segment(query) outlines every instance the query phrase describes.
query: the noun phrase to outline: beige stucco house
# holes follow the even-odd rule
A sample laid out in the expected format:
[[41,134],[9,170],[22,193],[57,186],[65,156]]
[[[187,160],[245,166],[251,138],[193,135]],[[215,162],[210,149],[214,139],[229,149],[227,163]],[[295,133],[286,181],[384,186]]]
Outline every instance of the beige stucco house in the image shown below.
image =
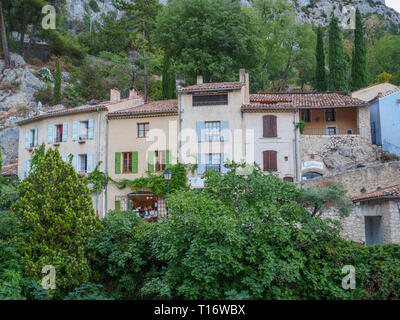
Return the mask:
[[[69,155],[73,156],[72,163],[76,171],[81,174],[85,175],[93,171],[96,166],[100,163],[99,170],[106,173],[106,151],[107,120],[106,115],[110,112],[144,103],[143,100],[132,88],[129,98],[125,99],[120,99],[120,92],[116,89],[111,89],[111,100],[95,105],[86,105],[69,109],[63,109],[51,112],[43,113],[35,117],[28,119],[19,122],[19,147],[18,176],[21,180],[28,175],[30,167],[30,163],[33,151],[43,143],[45,143],[46,148],[53,147],[58,149],[64,161],[69,161]],[[104,191],[102,194],[92,195],[95,211],[102,218],[106,211]]]
[[134,192],[128,187],[122,190],[114,183],[126,179],[130,180],[147,176],[147,172],[161,174],[171,164],[177,164],[178,145],[178,100],[162,100],[147,103],[111,112],[107,114],[109,132],[108,136],[107,169],[109,176],[112,180],[107,186],[106,193],[107,210],[119,209],[124,210],[133,210],[139,208],[143,211],[149,212],[156,217],[165,215],[165,200],[155,195],[149,189],[142,192]]

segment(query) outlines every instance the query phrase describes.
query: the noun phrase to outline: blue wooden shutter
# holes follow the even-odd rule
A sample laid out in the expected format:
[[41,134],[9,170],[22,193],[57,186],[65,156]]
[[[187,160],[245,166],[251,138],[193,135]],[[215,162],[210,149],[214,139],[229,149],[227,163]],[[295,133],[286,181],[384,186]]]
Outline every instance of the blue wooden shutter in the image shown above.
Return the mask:
[[91,118],[88,122],[88,139],[94,139],[94,120],[92,119]]
[[34,131],[34,146],[37,147],[38,145],[38,128],[35,128]]
[[225,163],[228,159],[229,155],[227,154],[221,154],[221,173],[226,173],[228,172],[228,168],[225,167]]
[[48,125],[48,142],[49,144],[53,143],[53,125]]
[[87,154],[87,173],[91,173],[92,172],[94,168],[92,167],[94,167],[93,164],[93,154]]
[[64,162],[67,162],[67,158],[68,159],[66,155],[65,155],[61,156],[61,157]]
[[229,139],[230,132],[229,129],[229,121],[221,121],[221,141],[228,141]]
[[205,171],[205,155],[199,153],[198,155],[197,172],[199,174],[203,174]]
[[78,133],[79,127],[79,123],[78,121],[74,121],[73,123],[72,132],[72,141],[77,141],[78,139],[79,131]]
[[26,149],[30,147],[30,137],[31,131],[27,129],[26,131],[25,129],[25,147]]
[[205,126],[205,122],[201,121],[197,121],[196,124],[196,130],[198,141],[199,142],[205,141],[205,136],[204,138],[205,133],[205,129],[204,131]]
[[62,128],[63,132],[62,130],[62,142],[67,142],[68,132],[68,123],[63,123]]
[[77,170],[78,172],[78,156],[74,154],[72,160],[72,164],[76,172]]

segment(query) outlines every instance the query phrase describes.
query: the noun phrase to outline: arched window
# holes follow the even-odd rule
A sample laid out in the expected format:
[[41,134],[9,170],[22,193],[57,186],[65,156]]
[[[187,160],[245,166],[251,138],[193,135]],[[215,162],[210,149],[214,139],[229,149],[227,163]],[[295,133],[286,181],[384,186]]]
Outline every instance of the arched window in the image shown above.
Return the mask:
[[283,179],[284,181],[293,183],[294,181],[293,177],[284,177]]
[[277,117],[273,115],[265,115],[267,116],[263,116],[263,137],[277,137]]
[[320,177],[323,175],[317,172],[309,171],[311,172],[308,172],[302,175],[302,180],[307,180],[315,178]]
[[263,152],[263,171],[277,171],[277,152],[272,150],[268,150]]

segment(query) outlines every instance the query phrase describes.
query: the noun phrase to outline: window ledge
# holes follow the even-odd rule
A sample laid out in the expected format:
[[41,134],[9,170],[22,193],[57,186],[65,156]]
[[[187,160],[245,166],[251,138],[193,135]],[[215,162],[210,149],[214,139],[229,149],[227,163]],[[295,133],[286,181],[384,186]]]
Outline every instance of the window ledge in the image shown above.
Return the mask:
[[56,146],[60,146],[60,143],[53,143],[53,146],[58,147]]
[[86,140],[79,140],[78,143],[81,144],[85,144],[86,142]]

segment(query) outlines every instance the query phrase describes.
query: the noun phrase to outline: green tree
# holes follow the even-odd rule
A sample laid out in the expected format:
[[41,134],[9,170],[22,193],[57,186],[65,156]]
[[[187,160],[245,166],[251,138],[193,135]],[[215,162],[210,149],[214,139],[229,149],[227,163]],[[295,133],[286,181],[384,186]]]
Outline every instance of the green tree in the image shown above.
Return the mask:
[[354,46],[352,64],[351,89],[354,91],[366,87],[368,84],[367,75],[366,52],[366,48],[365,31],[363,26],[362,17],[360,12],[358,8],[356,10],[356,24]]
[[333,14],[329,26],[329,91],[347,91],[348,89],[347,66],[345,54],[343,48],[343,44],[341,36],[341,32],[338,24],[338,20]]
[[29,176],[22,182],[19,191],[20,199],[12,206],[11,210],[18,219],[25,236],[19,247],[25,274],[37,280],[42,278],[42,268],[46,265],[54,265],[56,272],[56,288],[53,294],[59,296],[76,286],[89,281],[92,277],[92,273],[87,252],[85,248],[86,239],[94,234],[99,225],[99,220],[95,215],[91,198],[83,180],[79,178],[71,163],[65,163],[61,158],[57,149],[50,149],[43,155],[37,157],[37,161],[32,166]]
[[319,26],[317,30],[317,37],[316,56],[317,64],[315,80],[315,86],[316,90],[322,92],[327,90],[326,72],[325,65],[325,52],[324,48],[323,31],[321,26]]
[[172,58],[176,64],[178,73],[185,77],[189,83],[194,83],[197,75],[202,75],[205,82],[216,81],[237,81],[239,68],[246,68],[250,69],[257,66],[260,60],[261,46],[261,35],[259,26],[248,10],[243,9],[237,1],[223,0],[184,0],[180,1],[170,1],[157,17],[156,29],[153,35],[156,41],[164,51],[166,55]]
[[162,82],[162,94],[163,98],[174,99],[176,98],[176,76],[173,67],[171,58],[166,57],[165,56],[163,65]]
[[53,102],[55,105],[61,103],[61,74],[60,65],[59,61],[57,61],[56,68],[56,72],[54,84],[53,101]]

